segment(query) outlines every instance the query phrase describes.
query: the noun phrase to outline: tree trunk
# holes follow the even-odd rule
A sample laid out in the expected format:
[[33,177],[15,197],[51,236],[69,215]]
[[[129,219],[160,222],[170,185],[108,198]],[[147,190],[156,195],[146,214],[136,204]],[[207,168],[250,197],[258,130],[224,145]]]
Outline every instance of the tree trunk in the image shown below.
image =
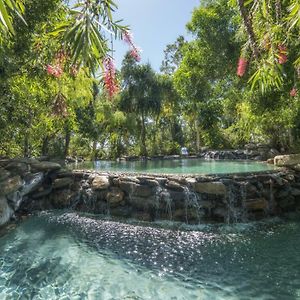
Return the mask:
[[71,136],[71,132],[68,124],[66,124],[65,131],[65,142],[64,157],[67,157],[69,154],[69,149]]
[[143,113],[142,112],[141,129],[141,155],[143,156],[147,156],[146,139],[146,134],[145,117]]
[[294,138],[292,130],[292,128],[289,128],[288,130],[289,144],[289,145],[290,150],[293,146],[294,144]]
[[23,151],[24,157],[29,157],[30,155],[30,147],[29,138],[30,134],[29,136],[29,132],[27,129],[24,136],[24,147]]
[[96,156],[97,146],[97,140],[93,140],[92,151],[92,155],[91,159],[94,160],[98,159],[97,158]]
[[43,138],[42,147],[41,152],[42,156],[47,156],[49,151],[49,136],[45,136],[45,138]]
[[199,123],[196,117],[195,123],[196,139],[196,148],[198,154],[200,151],[200,134]]

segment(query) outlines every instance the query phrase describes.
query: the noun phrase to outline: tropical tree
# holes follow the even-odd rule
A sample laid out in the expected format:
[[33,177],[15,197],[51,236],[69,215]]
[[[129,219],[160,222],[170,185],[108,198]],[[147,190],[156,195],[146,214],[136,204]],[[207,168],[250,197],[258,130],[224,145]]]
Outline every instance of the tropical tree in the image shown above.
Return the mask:
[[121,71],[122,81],[122,86],[120,108],[124,111],[130,113],[134,113],[138,116],[137,125],[139,127],[140,145],[140,154],[146,157],[148,153],[146,145],[147,129],[147,124],[153,120],[157,116],[158,116],[161,110],[161,90],[159,82],[155,73],[149,64],[143,65],[139,65],[130,54],[127,54],[123,62]]
[[172,75],[178,67],[182,60],[183,56],[182,50],[184,45],[186,44],[186,42],[183,36],[179,36],[175,42],[175,43],[167,45],[164,51],[164,58],[161,65],[160,70],[163,73],[167,75]]
[[[202,137],[202,145],[207,144],[213,146],[219,146],[221,141],[217,142],[216,136],[219,136],[217,128],[221,117],[222,109],[222,95],[227,88],[234,83],[235,79],[233,66],[237,57],[239,47],[235,39],[235,32],[236,24],[233,22],[234,10],[228,8],[226,1],[215,1],[202,4],[193,13],[192,20],[186,25],[190,32],[195,36],[194,40],[186,44],[182,49],[183,56],[182,61],[174,75],[174,81],[175,87],[184,100],[184,109],[187,122],[190,125],[191,139],[196,140],[195,149],[198,152],[201,146],[201,135]],[[221,85],[225,88],[224,89],[216,88]]]
[[249,81],[253,89],[258,86],[262,93],[275,89],[287,93],[290,91],[292,96],[296,96],[298,83],[300,75],[300,53],[299,49],[300,17],[300,4],[299,0],[280,1],[281,0],[264,0],[260,1],[230,0],[230,4],[237,9],[240,15],[240,30],[238,35],[240,39],[244,44],[241,50],[241,54],[238,73],[239,76],[244,76],[247,67],[250,63],[250,77]]

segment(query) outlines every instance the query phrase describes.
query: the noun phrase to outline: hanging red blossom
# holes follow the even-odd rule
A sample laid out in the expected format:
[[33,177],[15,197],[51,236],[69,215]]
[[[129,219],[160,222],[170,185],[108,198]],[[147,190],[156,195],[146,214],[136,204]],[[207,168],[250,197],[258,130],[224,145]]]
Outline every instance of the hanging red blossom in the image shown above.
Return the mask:
[[125,31],[122,35],[122,37],[125,43],[126,43],[130,46],[134,45],[133,40],[133,36],[131,32],[129,31]]
[[245,74],[248,64],[248,60],[244,58],[240,57],[238,62],[237,73],[238,76],[241,77]]
[[104,84],[107,91],[109,95],[109,97],[113,97],[118,91],[118,86],[116,78],[116,72],[114,62],[112,58],[110,57],[106,57],[103,63],[105,68],[104,77]]
[[57,78],[59,78],[63,73],[63,71],[60,65],[53,65],[55,66],[48,64],[46,68],[46,70],[48,74],[53,76]]
[[283,45],[278,45],[278,51],[279,49],[278,58],[278,62],[279,64],[283,64],[287,62],[288,59],[287,54],[287,47]]
[[290,92],[290,96],[292,97],[296,97],[298,93],[298,92],[297,88],[293,87]]
[[125,31],[122,36],[123,39],[126,44],[128,44],[131,49],[129,53],[130,53],[131,57],[133,57],[138,63],[141,59],[141,54],[140,56],[141,51],[135,44],[133,40],[133,36],[131,32],[129,31]]
[[138,62],[141,60],[140,51],[137,47],[134,47],[130,52],[130,56],[132,57]]

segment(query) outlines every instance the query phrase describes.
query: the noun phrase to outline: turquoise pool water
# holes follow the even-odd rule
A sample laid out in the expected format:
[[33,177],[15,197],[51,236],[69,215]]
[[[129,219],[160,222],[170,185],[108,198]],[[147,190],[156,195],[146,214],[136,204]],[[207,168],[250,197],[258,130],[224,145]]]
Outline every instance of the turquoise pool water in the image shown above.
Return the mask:
[[193,159],[177,159],[175,160],[159,160],[137,161],[123,161],[119,162],[111,161],[104,161],[86,162],[73,166],[76,169],[92,169],[100,171],[111,171],[128,172],[151,173],[180,174],[206,174],[252,172],[257,172],[270,170],[274,170],[274,166],[265,163],[252,161],[226,160],[215,160]]
[[263,300],[278,299],[300,299],[300,226],[298,222],[243,225],[200,228],[188,227],[190,231],[186,231],[137,223],[124,223],[72,213],[45,213],[26,220],[15,229],[0,237],[0,299],[40,299],[51,300],[59,299],[136,300],[206,300],[259,299]]

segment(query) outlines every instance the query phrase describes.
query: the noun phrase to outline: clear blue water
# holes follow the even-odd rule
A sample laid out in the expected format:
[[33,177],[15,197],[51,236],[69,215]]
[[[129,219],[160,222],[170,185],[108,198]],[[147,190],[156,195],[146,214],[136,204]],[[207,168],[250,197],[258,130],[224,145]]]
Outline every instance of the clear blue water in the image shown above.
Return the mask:
[[190,232],[173,228],[124,223],[72,213],[45,213],[26,220],[15,229],[0,237],[0,299],[76,299],[119,300],[123,299],[150,300],[167,300],[262,299],[267,300],[274,299],[300,299],[300,222],[277,222],[269,224],[241,224],[234,227],[223,226],[219,227],[189,227]]
[[91,169],[99,171],[109,171],[128,172],[151,173],[178,174],[206,174],[250,172],[257,172],[269,170],[274,170],[274,166],[266,163],[252,161],[226,160],[215,160],[193,159],[177,159],[175,160],[159,160],[137,161],[123,161],[119,162],[111,161],[105,161],[85,162],[74,166],[75,169]]

